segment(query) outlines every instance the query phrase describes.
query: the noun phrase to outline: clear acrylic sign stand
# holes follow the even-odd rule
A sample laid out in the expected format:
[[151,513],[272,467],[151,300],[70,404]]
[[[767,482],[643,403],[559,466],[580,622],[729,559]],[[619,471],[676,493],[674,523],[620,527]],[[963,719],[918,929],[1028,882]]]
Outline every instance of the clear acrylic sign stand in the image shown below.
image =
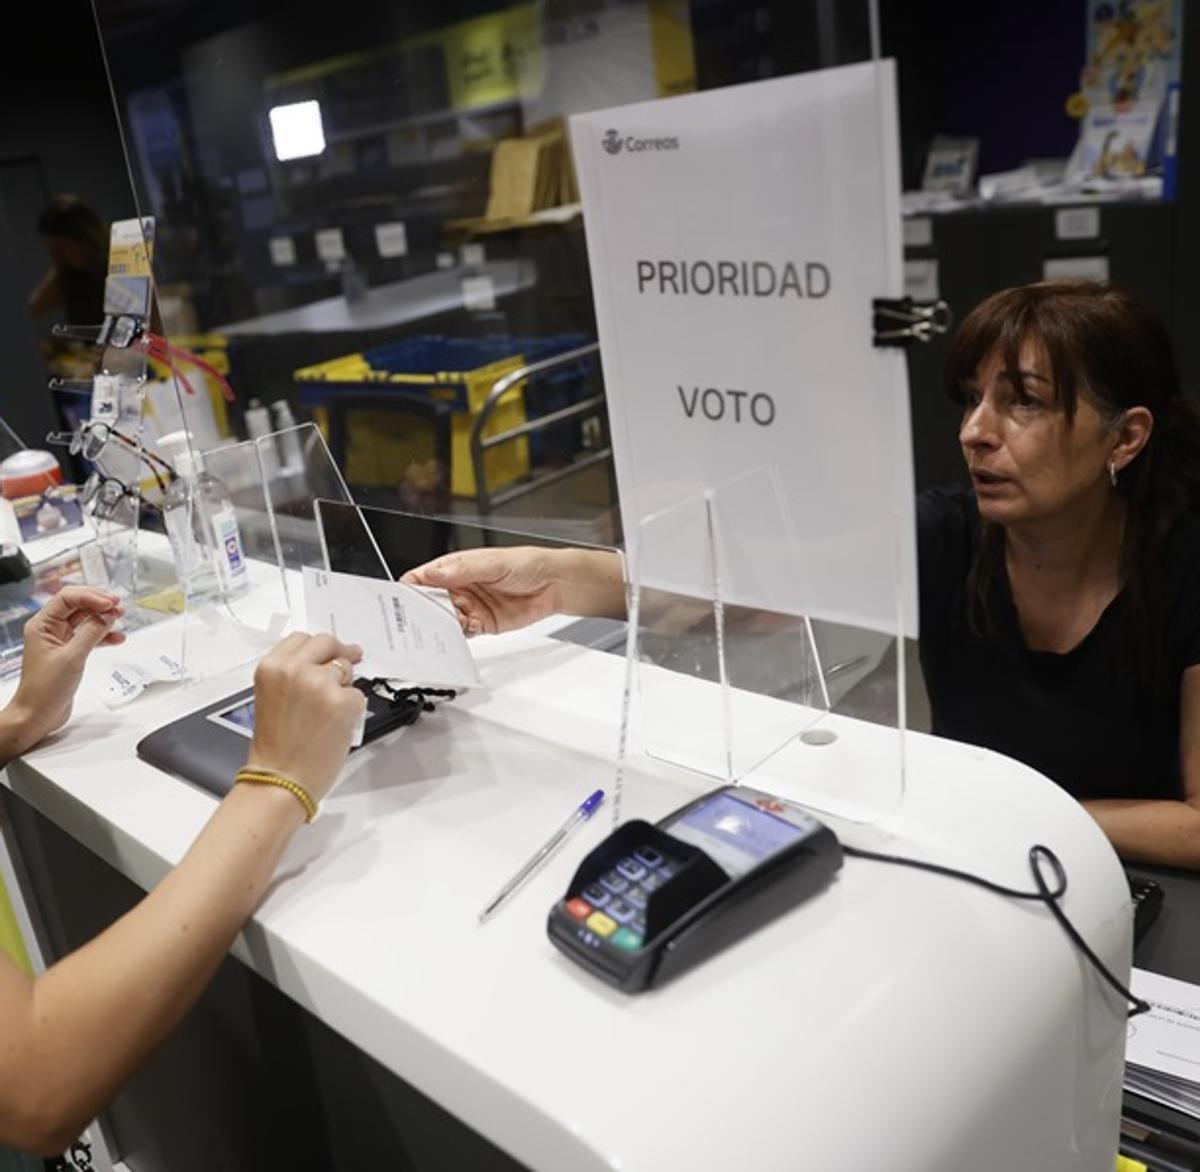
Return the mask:
[[[904,793],[904,694],[899,617],[895,631],[872,631],[816,620],[806,613],[803,560],[790,513],[772,469],[759,469],[644,519],[633,536],[626,705],[621,730],[620,777],[635,746],[654,760],[690,771],[712,784],[747,783],[799,802],[823,814],[868,824],[896,810]],[[740,594],[735,606],[726,592],[736,563]],[[756,557],[764,540],[772,543],[772,558]],[[775,570],[754,575],[759,563]]]
[[245,442],[204,451],[201,460],[205,471],[219,482],[233,507],[245,573],[243,582],[225,589],[219,575],[214,589],[188,595],[185,661],[189,679],[200,679],[259,657],[290,627],[304,627],[302,573],[305,566],[324,566],[317,503],[321,497],[347,503],[351,498],[318,429],[310,423]]
[[[322,501],[329,508],[353,506],[354,499],[319,429],[313,424],[307,423],[266,435],[255,441],[272,527],[277,556],[288,589],[288,607],[293,623],[303,628],[304,618],[302,575],[306,568],[329,568],[322,527]],[[376,555],[363,572],[373,574],[383,561]],[[369,532],[364,525],[361,532],[369,539]]]

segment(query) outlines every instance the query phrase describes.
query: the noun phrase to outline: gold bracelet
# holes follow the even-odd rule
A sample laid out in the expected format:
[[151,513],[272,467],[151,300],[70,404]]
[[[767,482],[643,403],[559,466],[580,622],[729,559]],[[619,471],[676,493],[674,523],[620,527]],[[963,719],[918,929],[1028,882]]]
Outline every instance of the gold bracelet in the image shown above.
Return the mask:
[[235,776],[235,783],[245,783],[277,786],[292,794],[304,808],[307,822],[311,823],[316,817],[318,807],[306,789],[294,780],[276,771],[251,767],[242,767]]

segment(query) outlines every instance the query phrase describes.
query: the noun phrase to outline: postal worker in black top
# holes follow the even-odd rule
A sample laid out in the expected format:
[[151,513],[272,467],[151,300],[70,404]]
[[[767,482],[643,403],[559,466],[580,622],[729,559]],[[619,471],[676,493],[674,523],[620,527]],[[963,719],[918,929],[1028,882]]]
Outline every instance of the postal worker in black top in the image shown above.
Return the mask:
[[[1170,343],[1162,324],[1130,294],[1093,282],[1058,281],[1011,289],[988,298],[966,318],[953,340],[948,368],[950,388],[963,405],[960,441],[973,489],[928,491],[918,499],[921,655],[936,733],[1000,751],[1037,769],[1079,799],[1125,858],[1200,868],[1200,518],[1192,510],[1200,495],[1200,422],[1181,394]],[[596,551],[507,548],[455,552],[410,572],[406,580],[449,589],[467,633],[511,630],[550,613],[623,614],[623,577],[617,556]]]
[[935,733],[995,749],[1035,767],[1080,799],[1124,858],[1200,868],[1200,519],[1193,513],[1200,462],[1200,424],[1181,394],[1169,339],[1161,323],[1132,296],[1106,285],[1058,280],[1007,290],[986,299],[965,319],[952,342],[947,379],[963,410],[959,439],[974,490],[922,493],[918,506],[922,665],[930,696]]

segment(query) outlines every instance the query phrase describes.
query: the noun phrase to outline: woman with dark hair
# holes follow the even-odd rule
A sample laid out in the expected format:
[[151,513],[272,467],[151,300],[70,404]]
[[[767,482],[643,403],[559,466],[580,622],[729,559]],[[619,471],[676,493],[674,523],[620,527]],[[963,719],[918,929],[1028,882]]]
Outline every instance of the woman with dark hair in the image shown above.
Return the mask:
[[937,734],[990,747],[1034,766],[1083,801],[1122,855],[1130,859],[1200,867],[1200,594],[1200,520],[1193,511],[1200,472],[1200,422],[1181,392],[1169,339],[1160,321],[1129,293],[1092,282],[1057,281],[1006,290],[986,299],[964,320],[953,341],[947,369],[949,389],[963,405],[960,441],[974,491],[928,491],[918,500],[921,603],[921,659]]
[[[974,489],[927,491],[918,499],[921,659],[937,734],[994,749],[1035,767],[1083,802],[1123,857],[1200,869],[1200,519],[1192,508],[1200,496],[1200,420],[1180,391],[1170,340],[1161,322],[1130,293],[1092,282],[1055,281],[1006,290],[983,301],[963,322],[952,343],[948,372],[949,389],[964,407],[959,439]],[[410,580],[450,589],[468,633],[511,629],[553,612],[620,614],[624,604],[620,565],[614,556],[588,552],[509,549],[451,554],[411,573]]]
[[102,320],[108,253],[107,228],[93,209],[77,196],[62,194],[51,199],[39,218],[38,231],[53,265],[29,297],[30,310],[36,318],[60,309],[70,324],[82,325],[97,324]]

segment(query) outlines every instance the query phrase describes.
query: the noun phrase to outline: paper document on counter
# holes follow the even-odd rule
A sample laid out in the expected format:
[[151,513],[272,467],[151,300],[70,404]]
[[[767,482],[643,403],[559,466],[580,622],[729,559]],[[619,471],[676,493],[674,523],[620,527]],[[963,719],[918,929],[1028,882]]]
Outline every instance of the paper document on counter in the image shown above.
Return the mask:
[[304,568],[305,613],[309,631],[330,632],[343,642],[360,644],[365,658],[356,668],[356,675],[404,680],[413,684],[459,688],[481,686],[478,670],[451,603],[443,592],[349,574]]
[[1125,1086],[1127,1090],[1200,1118],[1200,986],[1135,968],[1132,972],[1131,988],[1135,995],[1149,1002],[1152,1010],[1131,1020],[1127,1039]]

